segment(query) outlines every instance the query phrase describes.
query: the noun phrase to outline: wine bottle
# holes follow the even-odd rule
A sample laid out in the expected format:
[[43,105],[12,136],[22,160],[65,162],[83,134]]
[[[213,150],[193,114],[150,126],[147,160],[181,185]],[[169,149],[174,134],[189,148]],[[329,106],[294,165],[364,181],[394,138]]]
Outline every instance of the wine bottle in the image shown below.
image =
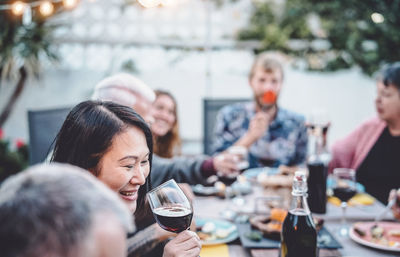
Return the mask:
[[307,197],[307,185],[305,172],[296,170],[293,182],[292,196],[291,207],[282,225],[281,238],[281,257],[318,257],[317,240],[317,234],[306,199]]
[[323,142],[323,138],[322,129],[316,126],[314,133],[310,134],[309,139],[309,152],[307,162],[307,166],[309,173],[307,182],[308,186],[308,196],[307,201],[311,212],[321,214],[326,213],[326,204],[327,200],[326,191],[326,184],[328,169],[328,164],[330,160],[330,156]]

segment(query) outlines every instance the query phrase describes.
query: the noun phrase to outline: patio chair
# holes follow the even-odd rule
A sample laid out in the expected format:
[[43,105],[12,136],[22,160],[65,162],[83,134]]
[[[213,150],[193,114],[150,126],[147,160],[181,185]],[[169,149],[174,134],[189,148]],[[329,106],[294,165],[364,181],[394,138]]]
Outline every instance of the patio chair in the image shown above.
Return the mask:
[[223,106],[235,103],[249,101],[250,99],[239,98],[231,99],[223,99],[221,98],[217,99],[203,99],[203,153],[209,155],[212,153],[211,150],[213,136],[213,132],[215,124],[216,118],[218,112]]
[[43,162],[46,158],[51,149],[54,140],[65,119],[71,108],[56,108],[58,109],[35,110],[28,110],[29,139],[29,161],[30,165],[38,163]]

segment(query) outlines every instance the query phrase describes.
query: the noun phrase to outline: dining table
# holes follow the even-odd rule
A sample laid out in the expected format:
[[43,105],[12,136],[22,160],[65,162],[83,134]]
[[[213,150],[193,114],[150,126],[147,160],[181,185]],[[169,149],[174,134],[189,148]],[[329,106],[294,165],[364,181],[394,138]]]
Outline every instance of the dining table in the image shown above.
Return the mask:
[[[257,183],[251,182],[251,192],[245,195],[239,196],[242,198],[239,204],[232,199],[220,197],[214,195],[206,196],[195,196],[193,204],[194,215],[195,219],[200,217],[219,220],[232,219],[233,215],[226,215],[233,212],[234,217],[266,213],[268,209],[264,207],[263,201],[280,194],[279,190],[265,188]],[[319,253],[319,257],[329,257],[333,256],[350,257],[400,256],[399,252],[386,251],[368,247],[360,244],[354,241],[348,236],[339,236],[338,231],[341,227],[341,223],[342,211],[340,207],[328,202],[326,214],[312,214],[313,216],[324,219],[324,226],[342,246],[342,248],[334,249],[320,249]],[[365,205],[349,206],[347,209],[347,222],[349,226],[355,222],[366,221],[373,221],[376,215],[382,212],[385,208],[383,204],[376,200],[371,205]],[[229,253],[229,257],[257,257],[261,256],[268,257],[275,257],[279,256],[279,248],[265,249],[244,247],[241,242],[240,238],[227,243]],[[382,218],[385,220],[393,221],[393,217],[390,211]]]

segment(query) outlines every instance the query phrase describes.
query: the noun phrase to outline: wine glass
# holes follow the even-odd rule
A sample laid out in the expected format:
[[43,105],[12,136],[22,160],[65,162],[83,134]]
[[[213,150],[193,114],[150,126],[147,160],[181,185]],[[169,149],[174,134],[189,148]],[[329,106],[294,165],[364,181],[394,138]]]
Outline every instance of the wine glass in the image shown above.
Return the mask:
[[179,233],[189,228],[192,220],[193,212],[192,206],[190,202],[184,193],[181,189],[173,179],[171,179],[148,192],[147,197],[148,200],[155,219],[160,226],[164,229],[171,232]]
[[339,235],[344,236],[348,236],[348,227],[346,221],[346,213],[347,203],[357,192],[356,188],[355,173],[355,169],[343,168],[335,168],[333,171],[333,182],[332,187],[333,191],[333,195],[341,200],[342,216],[341,227],[339,231]]
[[236,183],[237,178],[240,174],[241,173],[248,168],[249,164],[248,159],[248,153],[247,148],[246,148],[242,146],[232,146],[227,149],[227,154],[231,155],[231,157],[234,161],[237,168],[238,172],[223,173],[219,171],[217,171],[217,176],[219,181],[223,183],[226,186],[225,191],[225,197],[228,198],[232,196],[233,195],[233,191],[231,187],[231,186],[235,181]]
[[324,146],[326,145],[327,135],[330,124],[330,118],[327,111],[324,109],[319,108],[317,109],[313,109],[307,118],[306,125],[309,129],[311,135],[322,140],[322,145]]

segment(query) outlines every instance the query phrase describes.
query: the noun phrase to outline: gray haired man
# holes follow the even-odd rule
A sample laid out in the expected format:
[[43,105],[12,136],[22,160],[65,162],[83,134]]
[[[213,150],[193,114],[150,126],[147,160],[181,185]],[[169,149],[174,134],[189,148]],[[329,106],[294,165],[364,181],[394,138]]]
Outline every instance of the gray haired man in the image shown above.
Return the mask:
[[36,166],[7,179],[0,187],[0,252],[2,257],[16,257],[21,256],[40,257],[47,256],[70,257],[119,257],[126,256],[126,233],[132,229],[132,218],[128,209],[113,192],[86,171],[70,165],[55,163]]

